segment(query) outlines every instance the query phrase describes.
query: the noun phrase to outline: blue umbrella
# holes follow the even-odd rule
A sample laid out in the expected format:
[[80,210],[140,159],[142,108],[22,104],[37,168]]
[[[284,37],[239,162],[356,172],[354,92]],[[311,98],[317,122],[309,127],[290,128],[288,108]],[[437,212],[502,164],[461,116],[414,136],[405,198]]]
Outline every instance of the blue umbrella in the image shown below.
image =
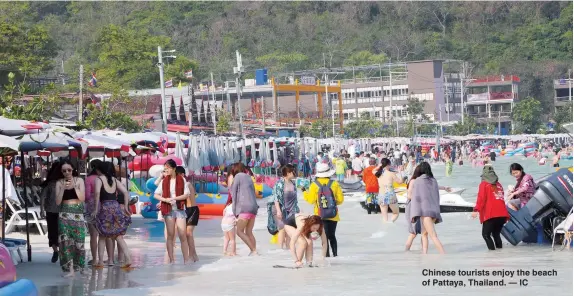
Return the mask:
[[67,150],[71,144],[67,140],[54,134],[50,133],[40,133],[36,134],[30,134],[15,138],[20,141],[19,151],[24,152],[28,152],[42,150],[46,150],[54,152],[56,151]]

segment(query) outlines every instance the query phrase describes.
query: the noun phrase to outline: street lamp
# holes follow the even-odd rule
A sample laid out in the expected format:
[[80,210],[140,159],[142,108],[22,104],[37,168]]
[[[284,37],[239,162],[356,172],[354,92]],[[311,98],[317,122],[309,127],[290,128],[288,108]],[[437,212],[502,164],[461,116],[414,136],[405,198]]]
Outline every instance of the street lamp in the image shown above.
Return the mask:
[[[163,59],[162,54],[165,53],[172,53],[176,50],[172,50],[162,51],[161,46],[158,46],[158,61],[157,65],[159,69],[160,79],[161,94],[162,112],[162,131],[163,133],[167,133],[167,110],[165,99],[165,93],[164,70]],[[173,56],[166,56],[166,58],[174,58],[175,60],[176,56],[171,55]]]

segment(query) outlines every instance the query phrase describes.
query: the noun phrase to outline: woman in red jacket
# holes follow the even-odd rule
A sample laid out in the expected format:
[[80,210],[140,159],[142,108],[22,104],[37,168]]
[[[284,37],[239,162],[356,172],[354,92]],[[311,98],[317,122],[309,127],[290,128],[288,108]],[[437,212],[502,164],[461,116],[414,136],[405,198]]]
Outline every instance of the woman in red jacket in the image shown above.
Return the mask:
[[482,180],[479,186],[479,188],[476,205],[471,217],[476,218],[479,213],[480,215],[480,221],[482,224],[482,235],[486,243],[489,250],[495,250],[495,248],[502,248],[501,232],[504,225],[509,219],[509,215],[505,204],[504,195],[504,191],[502,185],[498,182],[498,178],[491,165],[485,165],[481,176]]

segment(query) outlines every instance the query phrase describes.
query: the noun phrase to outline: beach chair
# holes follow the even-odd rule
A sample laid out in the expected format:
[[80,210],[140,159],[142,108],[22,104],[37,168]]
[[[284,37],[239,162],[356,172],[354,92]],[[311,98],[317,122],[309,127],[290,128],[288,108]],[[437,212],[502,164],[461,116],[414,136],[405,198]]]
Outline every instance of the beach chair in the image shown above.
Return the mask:
[[[26,250],[27,243],[26,240],[17,239],[5,238],[4,243],[4,244],[8,249],[10,253],[13,263],[14,261],[14,265],[18,265],[18,261],[17,259],[18,257],[20,262],[24,262],[23,259],[24,258],[22,254],[25,254]],[[0,237],[0,243],[2,243],[2,239]]]
[[554,251],[555,240],[557,234],[561,234],[564,235],[563,243],[562,246],[561,250],[562,250],[567,246],[565,245],[570,243],[567,239],[568,232],[570,227],[573,224],[574,220],[573,210],[571,209],[567,217],[554,228],[552,242],[552,250]]
[[[10,233],[14,227],[19,226],[25,226],[27,217],[26,216],[26,212],[20,203],[13,200],[7,198],[6,203],[12,212],[12,216],[8,222],[6,222],[6,227],[5,232]],[[41,235],[45,235],[47,234],[44,230],[43,226],[47,226],[46,219],[40,219],[40,206],[28,207],[28,215],[31,216],[31,220],[28,221],[37,227]]]

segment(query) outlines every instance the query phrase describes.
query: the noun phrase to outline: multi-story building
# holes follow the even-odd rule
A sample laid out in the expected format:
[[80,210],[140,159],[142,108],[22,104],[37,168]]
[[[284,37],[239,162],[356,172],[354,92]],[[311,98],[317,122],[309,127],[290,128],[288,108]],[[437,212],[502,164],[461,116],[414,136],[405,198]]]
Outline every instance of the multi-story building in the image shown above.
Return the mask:
[[474,118],[477,123],[495,123],[499,125],[501,134],[508,134],[511,128],[511,113],[515,103],[518,98],[518,86],[520,82],[519,76],[511,75],[476,77],[470,80],[465,91],[467,100],[466,105],[466,113],[470,116]]
[[554,107],[559,108],[565,106],[568,102],[572,102],[573,91],[572,78],[566,79],[558,79],[554,80]]

